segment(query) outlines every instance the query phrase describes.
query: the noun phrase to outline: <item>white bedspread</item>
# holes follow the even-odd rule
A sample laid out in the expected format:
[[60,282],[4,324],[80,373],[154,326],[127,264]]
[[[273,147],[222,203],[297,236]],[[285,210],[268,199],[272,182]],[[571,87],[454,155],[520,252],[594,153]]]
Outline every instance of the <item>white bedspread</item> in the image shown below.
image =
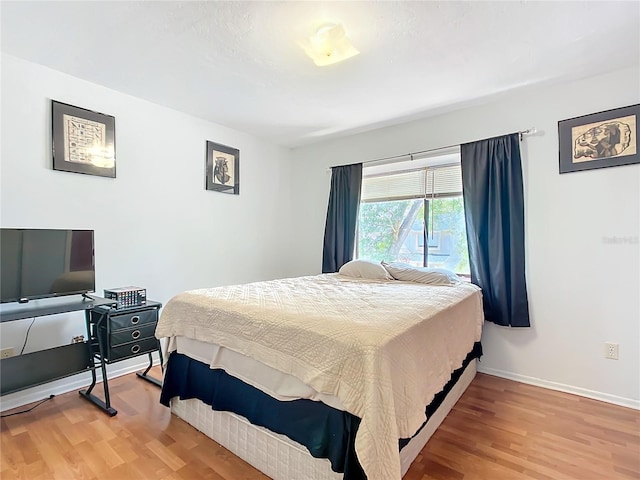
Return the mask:
[[189,291],[172,298],[163,309],[156,332],[158,338],[180,336],[217,344],[241,353],[298,378],[319,392],[337,396],[347,411],[361,418],[355,445],[358,458],[369,480],[391,480],[402,478],[397,439],[411,437],[425,420],[425,408],[448,381],[453,370],[459,368],[474,342],[480,340],[483,318],[480,288],[468,283],[451,286],[432,286],[410,282],[361,280],[336,274],[327,274]]

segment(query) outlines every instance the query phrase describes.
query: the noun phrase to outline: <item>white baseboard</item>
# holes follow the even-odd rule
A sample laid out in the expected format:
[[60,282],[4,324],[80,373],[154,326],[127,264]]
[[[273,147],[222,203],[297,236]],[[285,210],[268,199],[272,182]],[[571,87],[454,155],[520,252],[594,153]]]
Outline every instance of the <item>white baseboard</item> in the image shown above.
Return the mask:
[[483,367],[481,363],[478,363],[478,372],[512,380],[523,383],[581,396],[633,409],[640,410],[640,400],[631,399],[569,385],[554,382],[495,369]]
[[[58,395],[85,388],[91,384],[91,376],[90,372],[84,372],[75,375],[23,390],[5,395],[0,398],[0,413],[18,407],[45,399],[51,395]],[[107,366],[107,375],[108,379],[112,379],[127,374],[146,369],[149,365],[148,356],[140,357],[140,363],[131,364],[124,362],[126,364],[115,364]],[[101,385],[96,385],[94,391],[98,396],[102,398],[104,391]],[[97,368],[97,383],[102,382],[102,374],[100,368]],[[154,365],[159,365],[159,362],[154,357]],[[116,366],[119,368],[112,369],[108,367]]]
[[[0,413],[8,410],[44,399],[51,395],[58,395],[87,387],[91,382],[91,374],[87,372],[44,384],[39,386],[8,394],[0,398]],[[478,362],[478,372],[487,374],[532,385],[581,396],[634,409],[640,410],[640,401],[564,384],[485,367]],[[148,363],[145,359],[139,363],[118,368],[114,370],[107,370],[109,379],[146,369]],[[97,369],[97,383],[102,381],[101,370]],[[99,395],[101,387],[97,385]],[[160,364],[155,360],[154,365]]]

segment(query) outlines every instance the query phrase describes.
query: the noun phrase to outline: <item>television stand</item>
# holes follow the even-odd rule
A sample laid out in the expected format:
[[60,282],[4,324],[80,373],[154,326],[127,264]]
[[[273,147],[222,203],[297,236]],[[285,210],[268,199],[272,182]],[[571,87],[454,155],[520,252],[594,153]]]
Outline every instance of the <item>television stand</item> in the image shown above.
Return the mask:
[[[91,367],[87,341],[50,348],[4,359],[0,363],[0,396],[43,384],[69,376],[86,371]],[[96,297],[89,300],[78,296],[32,301],[22,304],[1,304],[0,309],[0,323],[75,311],[85,311],[85,318],[88,318],[90,309],[99,306],[106,306],[113,305],[114,301]]]
[[0,323],[35,317],[85,310],[85,311],[98,306],[108,306],[116,304],[113,300],[96,297],[85,296],[62,297],[39,300],[32,300],[27,302],[15,304],[2,304],[0,307]]

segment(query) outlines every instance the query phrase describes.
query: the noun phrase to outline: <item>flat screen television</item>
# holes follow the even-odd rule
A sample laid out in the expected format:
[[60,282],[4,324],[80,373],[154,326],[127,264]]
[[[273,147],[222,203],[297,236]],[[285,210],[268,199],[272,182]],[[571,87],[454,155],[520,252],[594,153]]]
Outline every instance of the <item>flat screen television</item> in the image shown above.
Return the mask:
[[86,293],[95,291],[94,244],[94,230],[24,229],[1,228],[0,233],[0,294],[2,303],[15,302],[26,302],[30,300]]

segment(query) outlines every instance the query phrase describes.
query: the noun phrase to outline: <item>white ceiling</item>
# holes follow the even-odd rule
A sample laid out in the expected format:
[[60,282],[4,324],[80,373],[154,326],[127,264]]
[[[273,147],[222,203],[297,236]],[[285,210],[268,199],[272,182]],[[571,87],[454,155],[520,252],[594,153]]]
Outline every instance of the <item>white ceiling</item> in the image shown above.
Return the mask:
[[[0,2],[2,51],[107,87],[200,117],[292,148],[331,137],[403,122],[474,103],[516,88],[583,77],[640,64],[640,1],[585,1],[581,2],[495,1],[295,2],[136,1],[116,2],[4,1]],[[361,54],[335,66],[316,67],[297,44],[324,21],[342,22],[352,41]]]

